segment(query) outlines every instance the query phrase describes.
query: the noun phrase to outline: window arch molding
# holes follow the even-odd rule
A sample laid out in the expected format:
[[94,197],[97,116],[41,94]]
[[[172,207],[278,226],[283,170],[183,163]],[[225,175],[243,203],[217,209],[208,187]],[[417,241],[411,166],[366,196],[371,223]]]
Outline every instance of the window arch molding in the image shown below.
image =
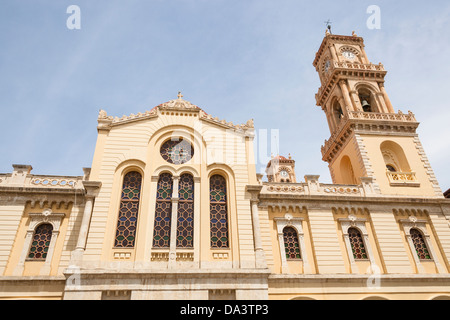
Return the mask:
[[[228,216],[227,214],[228,224],[228,234],[229,244],[228,248],[211,248],[211,250],[221,250],[220,255],[224,257],[232,258],[232,252],[237,252],[239,243],[238,239],[237,226],[237,216],[236,199],[235,176],[233,171],[228,165],[220,163],[215,163],[208,165],[207,170],[208,174],[207,175],[208,191],[210,191],[210,184],[211,178],[215,175],[219,175],[223,177],[226,182],[227,196],[227,208]],[[211,238],[211,226],[209,225],[207,237]],[[228,252],[223,254],[223,250],[231,250]],[[206,233],[204,235],[206,238]]]
[[[382,104],[378,96],[382,94],[379,89],[372,85],[368,83],[364,82],[360,82],[355,84],[354,89],[359,99],[361,110],[362,111],[368,112],[383,113]],[[362,105],[363,103],[361,97],[365,97],[367,101],[371,106],[371,110],[369,111],[364,110]]]
[[53,257],[54,251],[59,234],[62,221],[65,216],[65,213],[57,213],[53,212],[50,208],[48,208],[39,213],[29,213],[30,222],[28,227],[24,244],[20,258],[17,266],[13,274],[22,275],[29,251],[32,245],[34,235],[38,227],[45,224],[48,224],[52,226],[52,233],[48,250],[44,265],[41,269],[40,274],[43,275],[49,275],[51,270],[51,262]]
[[[188,164],[193,165],[204,163],[206,153],[203,151],[206,150],[206,143],[203,138],[201,133],[196,130],[195,126],[190,127],[183,125],[170,125],[162,128],[158,130],[149,138],[148,145],[151,146],[152,151],[160,157],[160,151],[163,144],[168,140],[172,138],[181,138],[186,141],[190,142],[193,147],[194,151],[192,159],[187,162]],[[176,166],[181,166],[179,165],[173,165]]]
[[385,163],[387,180],[391,186],[405,186],[416,187],[420,186],[420,182],[416,178],[416,174],[411,168],[407,157],[403,148],[397,143],[390,140],[386,140],[381,142],[379,147],[382,159]]
[[167,165],[162,165],[155,169],[152,175],[152,179],[156,179],[163,173],[170,173],[172,176],[177,177],[181,176],[183,174],[189,174],[193,176],[196,179],[200,178],[200,176],[197,170],[191,166],[187,165],[184,165],[179,168],[174,168],[173,166]]
[[[132,160],[124,162],[122,166],[116,170],[116,179],[115,184],[117,187],[117,196],[115,197],[117,202],[114,207],[115,209],[115,223],[114,236],[112,237],[113,243],[112,245],[113,249],[134,249],[138,243],[137,236],[139,233],[139,218],[141,214],[145,182],[145,176],[144,169],[140,165],[146,165],[141,161]],[[133,206],[137,205],[137,211],[134,218],[136,219],[134,229],[132,245],[122,245],[118,239],[118,236],[120,224],[122,205],[126,202],[135,202]],[[123,194],[124,190],[126,177],[133,173],[139,174],[139,194],[138,199],[128,199],[123,198]],[[124,217],[123,212],[122,213],[122,217]]]
[[164,173],[168,173],[172,175],[173,176],[178,176],[177,171],[172,166],[168,165],[163,165],[154,170],[152,177],[154,179],[159,178],[160,175]]
[[227,202],[228,206],[229,218],[230,219],[231,206],[233,203],[230,199],[235,199],[234,180],[234,175],[231,174],[231,169],[229,170],[224,170],[225,165],[221,165],[221,168],[215,168],[208,171],[208,191],[211,178],[212,177],[216,175],[222,176],[225,180],[226,184],[227,196]]
[[386,165],[391,165],[395,168],[400,172],[411,172],[411,169],[403,148],[397,143],[393,141],[389,140],[384,140],[380,145],[380,151],[381,151]]
[[[146,185],[145,181],[146,173],[145,175],[146,163],[137,159],[128,159],[118,164],[115,170],[113,180],[113,190],[111,196],[111,217],[115,217],[110,219],[110,226],[108,229],[108,238],[111,239],[110,245],[113,251],[113,255],[115,255],[114,251],[118,249],[122,250],[125,249],[134,249],[140,241],[136,237],[134,248],[116,248],[115,245],[116,239],[117,225],[120,213],[121,197],[123,190],[124,177],[131,172],[138,172],[141,176],[141,181],[140,204],[146,201],[144,189]],[[141,205],[139,205],[138,214],[138,218],[136,228],[136,236],[140,234],[139,231],[139,218],[141,211]]]
[[146,166],[146,163],[140,160],[136,159],[130,159],[123,161],[116,166],[115,172],[116,176],[118,173],[122,177],[131,171],[138,171],[141,175],[145,175],[144,174]]
[[356,260],[353,254],[351,240],[350,242],[349,230],[353,228],[359,231],[361,235],[368,258],[370,262],[372,272],[379,269],[376,264],[373,251],[369,239],[369,235],[367,230],[365,224],[367,220],[362,218],[357,218],[355,215],[351,214],[346,218],[342,218],[337,220],[340,222],[347,251],[347,254],[350,262],[351,268],[351,273],[358,273],[358,268],[356,264]]
[[[109,239],[111,239],[111,246],[114,256],[117,254],[113,251],[128,249],[126,250],[134,249],[139,242],[138,237],[139,233],[139,218],[141,214],[141,205],[145,200],[146,202],[144,189],[145,187],[145,179],[146,175],[145,173],[146,163],[137,159],[129,159],[124,161],[123,161],[116,167],[113,180],[114,189],[112,193],[111,207],[113,211],[110,214],[116,218],[110,220],[111,226],[109,229]],[[121,198],[125,176],[131,172],[138,172],[141,176],[141,184],[139,204],[138,213],[137,212],[138,219],[136,223],[135,242],[134,247],[130,248],[115,247],[119,215],[120,215]]]
[[381,94],[381,92],[378,87],[375,86],[370,83],[366,82],[358,82],[354,85],[354,89],[357,93],[358,92],[362,90],[364,91],[364,90],[368,91],[375,96],[375,95],[380,94]]
[[278,239],[280,254],[281,261],[282,273],[290,273],[288,263],[285,252],[284,236],[284,232],[285,228],[292,228],[296,231],[299,243],[300,249],[301,260],[303,261],[303,265],[306,273],[312,273],[311,267],[308,260],[304,238],[304,234],[302,224],[304,220],[303,218],[298,218],[294,217],[290,214],[286,214],[283,218],[274,218],[277,228]]
[[340,124],[342,119],[347,116],[347,111],[345,107],[345,102],[343,97],[341,93],[337,93],[328,101],[326,109],[327,113],[327,118],[329,125],[333,131],[337,130]]
[[407,219],[403,219],[399,221],[402,224],[405,235],[415,263],[416,263],[417,269],[419,273],[426,273],[425,269],[420,260],[417,254],[416,250],[411,234],[411,230],[418,230],[422,236],[431,258],[432,259],[426,260],[434,262],[440,274],[441,273],[446,273],[446,270],[442,266],[439,261],[432,245],[432,242],[426,226],[427,222],[426,220],[419,220],[416,216],[411,216]]

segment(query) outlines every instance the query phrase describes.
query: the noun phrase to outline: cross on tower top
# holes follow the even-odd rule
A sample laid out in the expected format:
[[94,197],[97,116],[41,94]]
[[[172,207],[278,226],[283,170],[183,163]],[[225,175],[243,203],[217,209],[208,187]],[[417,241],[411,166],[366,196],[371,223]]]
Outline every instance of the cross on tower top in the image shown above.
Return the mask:
[[331,33],[331,25],[332,23],[330,19],[329,19],[323,23],[327,24],[326,25],[326,26],[330,33]]
[[178,92],[178,99],[180,99],[180,101],[183,96],[181,92]]

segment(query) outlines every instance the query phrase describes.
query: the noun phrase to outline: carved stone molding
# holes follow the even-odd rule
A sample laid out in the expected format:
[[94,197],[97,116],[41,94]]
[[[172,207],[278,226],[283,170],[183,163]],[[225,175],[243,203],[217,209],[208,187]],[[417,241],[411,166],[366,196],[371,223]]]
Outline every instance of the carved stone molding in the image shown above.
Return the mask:
[[52,233],[51,240],[49,245],[45,262],[44,266],[41,267],[40,275],[49,275],[51,270],[50,266],[52,260],[62,221],[65,216],[65,213],[54,213],[51,209],[47,208],[39,213],[29,213],[30,221],[29,226],[27,232],[24,244],[18,264],[14,270],[13,275],[21,276],[24,270],[25,266],[25,262],[32,243],[34,233],[37,227],[42,224],[47,223],[51,224],[53,228]]
[[284,235],[284,229],[287,227],[292,227],[296,231],[298,238],[299,242],[301,259],[306,273],[312,273],[311,267],[309,263],[305,245],[304,234],[302,224],[304,219],[295,217],[291,214],[287,214],[282,218],[274,218],[275,223],[276,222],[278,238],[280,254],[282,269],[282,273],[290,273],[290,272],[285,252]]
[[425,269],[422,264],[417,254],[411,235],[411,230],[416,229],[420,231],[423,235],[423,239],[427,248],[431,258],[429,261],[434,261],[439,273],[446,273],[446,269],[442,267],[437,258],[437,256],[432,245],[431,237],[429,235],[426,227],[428,222],[427,220],[419,220],[416,216],[412,215],[405,219],[399,220],[402,226],[407,239],[408,244],[417,267],[419,273],[426,273]]

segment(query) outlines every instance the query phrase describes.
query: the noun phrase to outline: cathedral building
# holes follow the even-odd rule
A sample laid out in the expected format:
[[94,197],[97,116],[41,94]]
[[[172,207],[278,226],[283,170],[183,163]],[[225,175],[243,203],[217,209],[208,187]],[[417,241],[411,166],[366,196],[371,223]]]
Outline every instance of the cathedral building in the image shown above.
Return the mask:
[[333,184],[322,183],[317,175],[295,176],[295,158],[273,155],[264,174],[256,172],[254,149],[255,130],[253,120],[240,124],[220,120],[185,99],[181,95],[148,111],[118,118],[100,110],[98,118],[98,136],[91,168],[84,168],[81,176],[49,176],[32,173],[31,165],[13,165],[12,173],[0,174],[0,299],[127,300],[151,299],[166,300],[223,300],[438,299],[450,299],[450,200],[445,198],[417,133],[419,123],[412,112],[396,112],[384,85],[387,72],[382,64],[372,64],[366,54],[363,39],[354,33],[350,36],[334,35],[327,32],[313,62],[321,82],[316,98],[317,105],[325,113],[331,135],[322,147],[322,160],[328,163]]

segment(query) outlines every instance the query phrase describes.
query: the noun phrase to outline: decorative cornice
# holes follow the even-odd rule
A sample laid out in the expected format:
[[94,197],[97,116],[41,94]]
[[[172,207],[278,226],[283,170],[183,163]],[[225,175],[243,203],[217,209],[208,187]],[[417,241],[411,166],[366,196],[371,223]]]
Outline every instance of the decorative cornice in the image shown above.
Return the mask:
[[327,33],[323,40],[319,49],[316,55],[315,59],[313,63],[314,67],[317,67],[318,63],[319,62],[322,55],[326,48],[327,48],[332,44],[336,43],[345,44],[351,44],[355,45],[356,44],[361,46],[364,47],[364,41],[362,37],[358,37],[354,32],[351,36],[339,35],[335,35],[328,33]]
[[155,118],[161,114],[165,114],[167,112],[190,112],[194,112],[199,115],[199,119],[225,128],[252,135],[252,129],[254,129],[254,123],[253,119],[248,120],[246,124],[234,124],[225,120],[221,120],[206,113],[199,107],[186,100],[182,99],[182,95],[179,93],[178,98],[159,105],[150,110],[143,113],[132,114],[128,116],[125,115],[120,118],[118,117],[109,116],[105,110],[100,110],[98,117],[98,130],[109,130],[114,126],[146,119]]
[[201,119],[207,122],[227,128],[243,132],[254,129],[254,120],[252,119],[248,120],[246,124],[240,124],[236,125],[232,122],[228,122],[225,120],[221,120],[215,116],[214,119],[211,115],[207,114],[202,110],[200,112],[200,119]]
[[316,104],[323,107],[326,103],[329,96],[336,84],[345,79],[357,77],[358,78],[363,78],[367,80],[372,79],[381,80],[383,83],[387,72],[382,64],[364,64],[357,62],[345,62],[333,61],[328,72],[323,81],[324,85],[320,87],[316,96]]
[[98,117],[98,129],[100,130],[105,129],[103,130],[108,130],[114,125],[127,123],[132,122],[138,120],[142,120],[157,117],[156,109],[155,108],[151,110],[144,113],[140,112],[136,114],[132,114],[128,116],[124,115],[120,118],[118,117],[108,116],[106,110],[100,110]]
[[398,114],[392,113],[372,113],[356,111],[350,111],[347,116],[343,117],[338,128],[332,135],[329,140],[326,140],[321,150],[322,151],[323,161],[330,163],[346,143],[352,133],[367,134],[399,135],[415,135],[419,125],[413,113],[410,110],[407,115],[399,111]]

